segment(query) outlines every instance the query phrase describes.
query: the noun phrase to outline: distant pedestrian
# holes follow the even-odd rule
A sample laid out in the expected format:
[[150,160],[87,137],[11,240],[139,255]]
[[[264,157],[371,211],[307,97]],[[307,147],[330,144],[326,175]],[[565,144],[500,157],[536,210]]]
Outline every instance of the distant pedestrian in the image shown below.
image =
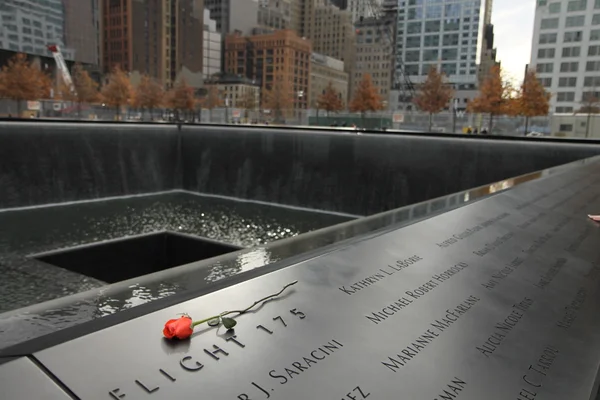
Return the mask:
[[472,127],[468,127],[466,133],[467,135],[471,135],[473,132],[471,128]]
[[488,133],[487,128],[483,128],[481,131],[481,135],[487,135]]
[[474,135],[478,135],[478,128],[474,128]]

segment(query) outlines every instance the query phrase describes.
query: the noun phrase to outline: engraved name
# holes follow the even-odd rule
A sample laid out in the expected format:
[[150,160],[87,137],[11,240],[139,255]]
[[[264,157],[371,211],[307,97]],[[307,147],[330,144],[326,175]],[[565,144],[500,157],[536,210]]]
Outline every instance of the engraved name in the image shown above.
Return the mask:
[[378,324],[383,321],[406,308],[416,300],[431,292],[443,282],[449,279],[459,272],[468,267],[467,263],[461,262],[439,274],[433,275],[430,280],[413,289],[406,291],[404,296],[382,308],[381,311],[373,312],[369,315],[365,316],[368,320],[376,324]]
[[508,264],[502,268],[493,273],[490,278],[487,282],[480,284],[490,291],[491,290],[497,287],[501,281],[502,281],[516,270],[524,261],[524,258],[516,257]]
[[479,352],[489,358],[502,344],[507,337],[522,319],[525,313],[534,302],[532,299],[525,297],[522,301],[512,306],[512,309],[508,315],[494,326],[495,329],[485,341],[484,343],[476,347]]
[[498,237],[491,243],[486,243],[484,247],[481,249],[472,252],[475,254],[481,257],[485,256],[485,255],[499,247],[506,242],[511,239],[514,235],[514,233],[510,232],[502,236]]
[[480,224],[473,227],[468,228],[460,233],[455,234],[439,243],[436,243],[438,247],[442,248],[446,248],[450,246],[459,242],[459,241],[467,238],[479,231],[480,231],[509,216],[509,213],[503,213],[495,217],[485,221]]
[[544,274],[539,277],[539,281],[533,285],[541,289],[543,289],[551,283],[562,268],[566,263],[567,260],[563,258],[558,258],[554,264]]
[[536,389],[541,387],[555,360],[559,352],[558,349],[550,345],[546,345],[542,351],[542,352],[534,364],[530,364],[526,372],[521,379],[527,385],[526,389],[522,387],[516,399],[523,400],[533,400],[537,395]]
[[460,392],[463,391],[467,384],[465,381],[455,376],[446,386],[438,396],[433,400],[449,400],[456,399],[460,397]]
[[[270,370],[268,374],[269,378],[280,385],[284,385],[293,380],[298,378],[306,371],[324,362],[324,360],[339,352],[344,346],[340,341],[333,339],[326,343],[296,359],[285,366],[275,369]],[[251,400],[256,399],[255,395],[259,394],[263,397],[269,399],[275,390],[272,383],[263,383],[251,382],[252,391],[248,391],[237,396],[237,400]]]
[[430,323],[430,327],[424,331],[408,345],[399,351],[396,355],[388,356],[386,360],[380,363],[390,370],[396,372],[401,368],[405,366],[438,337],[440,336],[440,332],[443,332],[450,328],[452,324],[459,320],[465,314],[480,300],[478,297],[471,295],[455,307],[447,310],[443,316]]
[[575,252],[581,245],[585,239],[589,236],[590,230],[590,226],[586,226],[586,227],[576,238],[566,249],[569,252]]
[[348,295],[352,295],[363,289],[364,289],[410,266],[424,259],[419,256],[415,255],[406,259],[397,260],[394,265],[388,265],[387,267],[381,268],[376,273],[350,285],[351,286],[342,286],[337,289]]
[[561,317],[557,322],[556,325],[561,328],[568,329],[570,328],[576,319],[578,312],[584,304],[587,294],[585,289],[581,286],[576,293],[573,299],[568,305],[564,307],[563,313]]

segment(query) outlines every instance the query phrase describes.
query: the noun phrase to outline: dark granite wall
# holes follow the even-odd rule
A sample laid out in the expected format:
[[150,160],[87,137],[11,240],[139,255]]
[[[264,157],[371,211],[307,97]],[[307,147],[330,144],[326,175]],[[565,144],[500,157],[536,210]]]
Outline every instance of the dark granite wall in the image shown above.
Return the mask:
[[153,192],[182,188],[191,191],[362,215],[375,213],[599,154],[600,144],[571,144],[563,141],[505,140],[414,135],[357,135],[353,133],[209,126],[197,127],[184,126],[181,132],[172,125],[43,123],[37,122],[0,122],[0,209],[5,208]]
[[362,215],[371,214],[426,200],[508,178],[600,154],[600,145],[562,143],[554,140],[532,141],[432,137],[425,135],[357,135],[353,133],[322,133],[297,130],[287,131],[214,127],[189,127],[182,132],[182,152],[183,186],[186,190]]
[[176,127],[165,125],[149,126],[138,126],[123,124],[82,124],[33,122],[20,124],[0,122],[0,209],[79,200],[170,190],[179,185],[178,135]]

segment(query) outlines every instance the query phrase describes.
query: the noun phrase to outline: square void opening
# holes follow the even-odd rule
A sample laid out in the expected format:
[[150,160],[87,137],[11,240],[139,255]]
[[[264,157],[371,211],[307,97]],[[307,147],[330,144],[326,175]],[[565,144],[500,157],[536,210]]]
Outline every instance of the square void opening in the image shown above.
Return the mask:
[[197,261],[228,253],[241,249],[240,247],[190,235],[168,232],[162,232],[153,234],[137,236],[76,247],[64,250],[36,255],[34,258],[49,264],[110,283],[114,283]]

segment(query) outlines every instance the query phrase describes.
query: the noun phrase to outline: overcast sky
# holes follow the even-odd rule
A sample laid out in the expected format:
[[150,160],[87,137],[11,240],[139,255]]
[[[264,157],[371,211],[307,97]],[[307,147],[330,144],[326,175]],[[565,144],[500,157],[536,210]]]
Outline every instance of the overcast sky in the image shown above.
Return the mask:
[[494,26],[494,45],[497,49],[497,60],[501,61],[502,69],[519,82],[523,79],[525,65],[529,64],[535,7],[535,0],[494,0],[492,15],[492,22]]

